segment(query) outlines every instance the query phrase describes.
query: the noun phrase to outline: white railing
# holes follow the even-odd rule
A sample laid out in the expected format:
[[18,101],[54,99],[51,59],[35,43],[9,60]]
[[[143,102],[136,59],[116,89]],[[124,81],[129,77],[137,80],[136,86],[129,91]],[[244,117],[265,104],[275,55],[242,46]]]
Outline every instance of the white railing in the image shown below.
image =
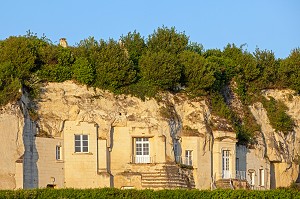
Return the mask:
[[181,164],[182,164],[182,157],[180,156],[175,156],[175,162]]
[[132,163],[137,164],[152,163],[154,162],[154,158],[149,156],[132,156]]
[[223,170],[222,173],[222,177],[223,179],[227,179],[231,178],[231,174],[230,170]]
[[242,180],[246,180],[246,171],[236,171],[236,179]]
[[192,166],[192,158],[191,157],[187,157],[175,156],[175,159],[176,163],[182,164],[190,166]]

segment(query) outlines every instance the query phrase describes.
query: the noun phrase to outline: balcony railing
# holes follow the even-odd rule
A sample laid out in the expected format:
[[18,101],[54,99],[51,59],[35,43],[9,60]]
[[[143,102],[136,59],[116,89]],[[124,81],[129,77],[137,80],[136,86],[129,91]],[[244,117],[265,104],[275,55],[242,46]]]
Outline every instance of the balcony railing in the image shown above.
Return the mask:
[[236,171],[236,179],[244,180],[248,179],[246,177],[246,171]]
[[131,159],[131,163],[138,164],[153,163],[154,163],[154,157],[148,156],[132,156]]
[[187,165],[192,166],[192,158],[191,157],[187,157],[175,156],[175,159],[176,163]]
[[228,179],[232,178],[231,171],[229,170],[223,170],[222,173],[222,178],[224,179]]

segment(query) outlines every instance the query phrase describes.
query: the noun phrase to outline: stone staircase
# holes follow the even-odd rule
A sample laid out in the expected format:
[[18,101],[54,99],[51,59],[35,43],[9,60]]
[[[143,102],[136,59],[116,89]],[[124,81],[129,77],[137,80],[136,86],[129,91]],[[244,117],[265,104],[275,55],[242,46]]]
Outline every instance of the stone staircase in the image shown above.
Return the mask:
[[231,184],[231,179],[220,179],[216,181],[216,188],[219,189],[233,189],[233,186]]
[[216,181],[215,185],[217,189],[249,189],[251,188],[248,182],[246,181],[248,180],[231,179],[220,179]]
[[155,171],[149,172],[143,172],[141,173],[142,177],[142,187],[146,189],[176,189],[180,188],[187,189],[191,189],[195,188],[195,184],[192,170],[187,169],[183,169],[179,167],[176,165],[167,165],[160,169],[155,169]]

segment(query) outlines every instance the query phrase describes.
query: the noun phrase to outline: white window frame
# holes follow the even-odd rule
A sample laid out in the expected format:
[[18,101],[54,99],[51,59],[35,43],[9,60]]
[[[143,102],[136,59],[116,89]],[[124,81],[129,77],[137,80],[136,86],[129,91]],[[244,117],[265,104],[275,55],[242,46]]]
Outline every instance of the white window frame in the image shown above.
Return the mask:
[[265,178],[264,180],[264,169],[259,169],[259,186],[262,186],[263,187],[265,183],[264,182]]
[[230,150],[222,150],[222,178],[225,179],[231,178],[230,169]]
[[250,178],[250,182],[251,186],[255,186],[255,172],[254,171],[249,173]]
[[56,145],[56,160],[62,160],[62,146],[58,145]]
[[135,163],[150,163],[150,141],[149,137],[139,137],[135,138]]
[[185,150],[185,163],[184,161],[185,165],[193,166],[192,165],[192,150]]
[[85,134],[75,134],[74,137],[74,152],[77,153],[89,153],[89,135]]

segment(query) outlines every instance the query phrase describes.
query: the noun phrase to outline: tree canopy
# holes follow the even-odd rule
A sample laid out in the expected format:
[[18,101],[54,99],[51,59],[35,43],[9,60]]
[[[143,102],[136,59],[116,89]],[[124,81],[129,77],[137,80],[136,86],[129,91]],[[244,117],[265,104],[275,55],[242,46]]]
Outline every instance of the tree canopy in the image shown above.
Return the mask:
[[[30,32],[23,36],[12,36],[0,42],[0,106],[20,97],[20,89],[24,88],[34,92],[40,82],[62,82],[66,80],[72,80],[85,85],[109,90],[115,93],[122,93],[131,94],[141,98],[153,97],[160,91],[183,92],[191,96],[205,96],[213,99],[212,104],[219,108],[221,115],[228,117],[233,123],[237,123],[237,117],[226,108],[221,96],[224,89],[233,80],[236,84],[236,92],[240,97],[245,106],[249,103],[249,99],[263,89],[274,88],[282,89],[287,88],[293,89],[300,94],[300,48],[293,49],[288,57],[284,59],[277,59],[272,51],[256,49],[253,54],[244,49],[244,45],[239,47],[234,44],[229,44],[222,49],[206,49],[199,43],[190,41],[188,36],[183,32],[179,32],[173,27],[169,28],[164,26],[157,29],[145,39],[136,31],[121,36],[118,41],[111,39],[106,41],[102,40],[97,41],[93,36],[81,41],[76,45],[65,48],[54,44],[44,36],[40,38]],[[249,135],[248,131],[245,126],[237,125],[236,129],[242,134]],[[289,121],[284,114],[280,113],[281,120],[275,123],[283,128],[288,129],[279,122]]]

